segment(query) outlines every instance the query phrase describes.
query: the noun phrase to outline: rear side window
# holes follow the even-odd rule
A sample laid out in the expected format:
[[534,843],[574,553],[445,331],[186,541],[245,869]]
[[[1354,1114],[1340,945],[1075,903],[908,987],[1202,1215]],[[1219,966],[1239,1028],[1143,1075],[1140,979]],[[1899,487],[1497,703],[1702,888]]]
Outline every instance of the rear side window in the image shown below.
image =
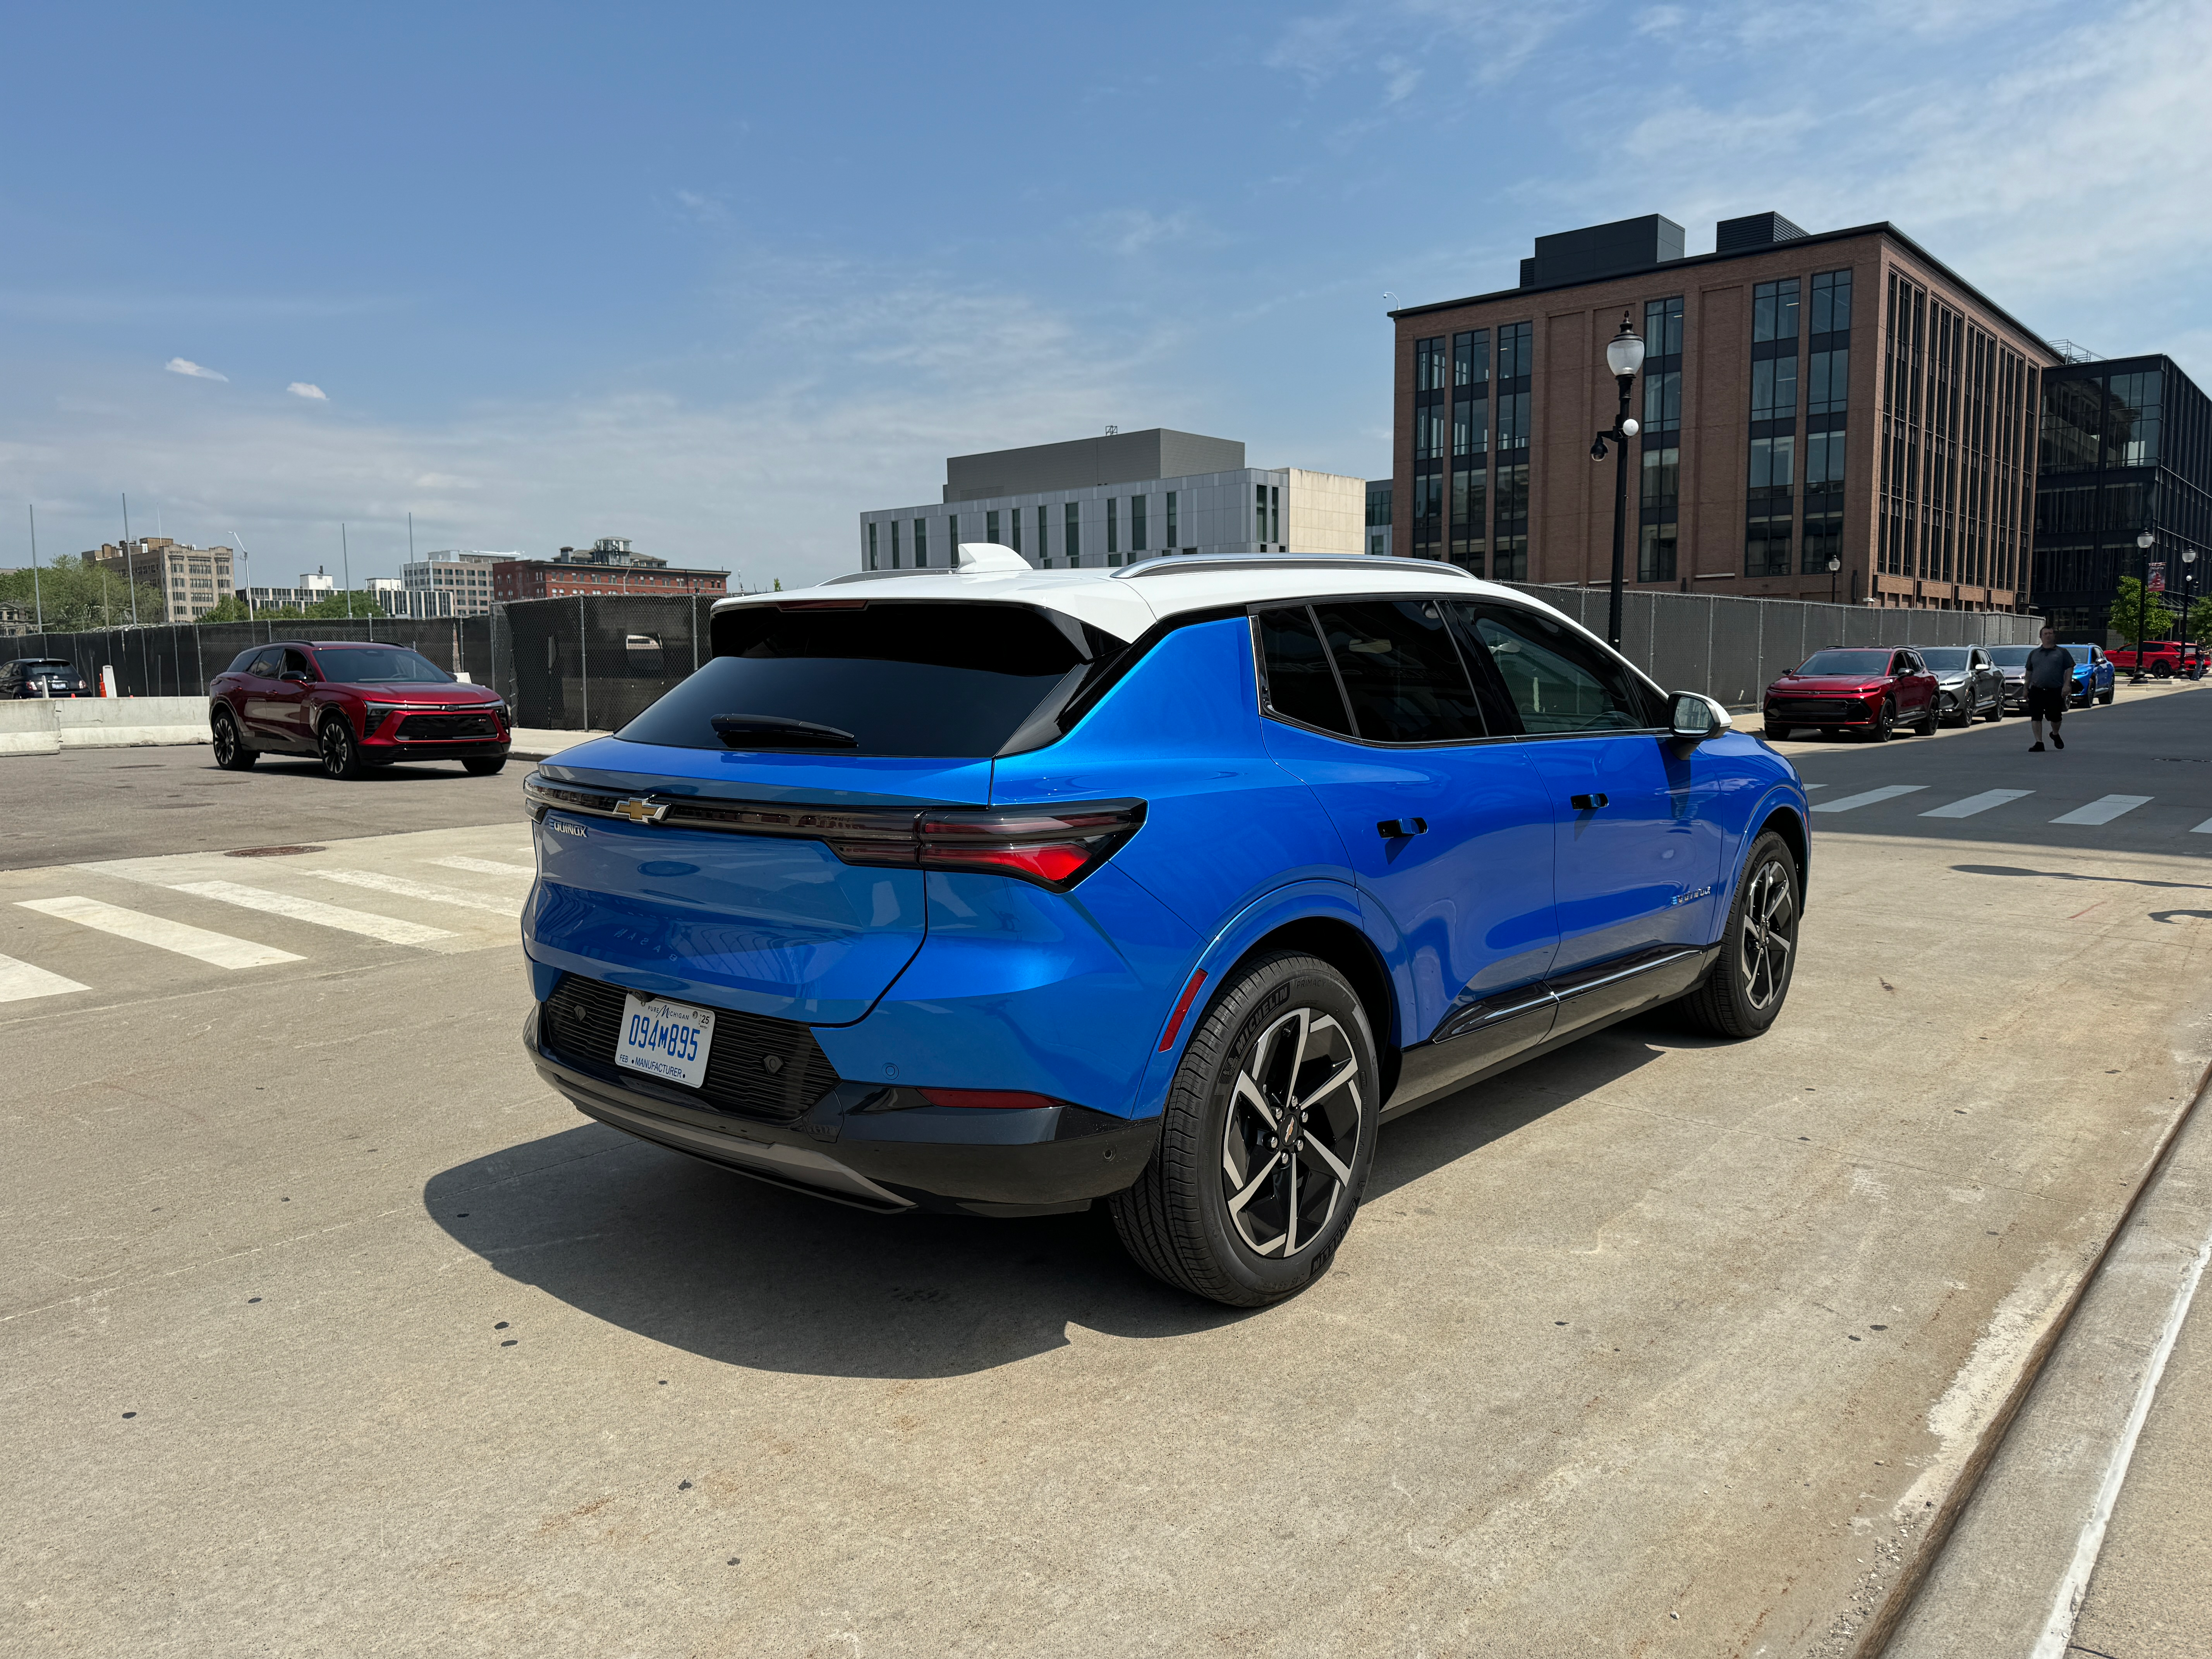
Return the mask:
[[254,665],[261,651],[261,647],[250,647],[237,657],[229,666],[228,672],[245,673],[255,671]]
[[1534,736],[1593,731],[1648,729],[1661,724],[1658,701],[1623,664],[1561,623],[1516,607],[1492,604],[1464,604],[1455,606],[1470,635],[1484,650],[1528,733]]
[[1285,718],[1347,737],[1352,731],[1334,675],[1310,611],[1304,606],[1261,612],[1259,623],[1269,707]]
[[1358,736],[1370,741],[1413,744],[1458,741],[1488,736],[1468,674],[1437,602],[1411,601],[1318,605],[1314,611],[1345,689]]
[[1009,603],[811,601],[789,606],[746,606],[721,613],[714,621],[714,657],[621,730],[624,739],[667,746],[944,758],[993,757],[1045,703],[1068,696],[1125,642],[1070,619]]

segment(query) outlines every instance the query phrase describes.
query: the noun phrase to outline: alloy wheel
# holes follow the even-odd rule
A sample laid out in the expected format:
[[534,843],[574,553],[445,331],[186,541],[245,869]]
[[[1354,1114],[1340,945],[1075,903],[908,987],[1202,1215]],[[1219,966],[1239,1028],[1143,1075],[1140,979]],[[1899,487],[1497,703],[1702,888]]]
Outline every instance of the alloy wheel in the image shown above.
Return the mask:
[[349,732],[340,720],[326,720],[322,727],[319,744],[322,763],[326,773],[335,778],[346,777],[350,770],[352,742]]
[[219,718],[214,722],[213,742],[215,757],[219,766],[229,767],[235,759],[239,744],[236,731],[231,720],[226,716]]
[[1765,1010],[1779,998],[1787,981],[1797,916],[1794,887],[1789,871],[1779,860],[1769,859],[1753,875],[1745,894],[1739,949],[1739,968],[1747,1000],[1754,1010]]
[[1280,1015],[1258,1036],[1237,1075],[1224,1124],[1220,1164],[1223,1195],[1230,1218],[1244,1244],[1258,1255],[1288,1261],[1323,1235],[1343,1199],[1358,1157],[1362,1086],[1358,1052],[1335,1016],[1305,1006]]

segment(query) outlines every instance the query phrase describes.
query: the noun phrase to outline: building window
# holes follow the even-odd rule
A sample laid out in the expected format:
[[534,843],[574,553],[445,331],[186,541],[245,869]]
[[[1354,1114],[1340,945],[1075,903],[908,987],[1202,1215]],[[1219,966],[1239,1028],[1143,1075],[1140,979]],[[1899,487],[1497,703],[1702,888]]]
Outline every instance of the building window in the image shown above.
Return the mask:
[[1790,574],[1791,517],[1785,512],[1778,515],[1757,515],[1747,519],[1745,574],[1748,576],[1783,576]]
[[[1486,513],[1488,500],[1488,473],[1479,465],[1455,465],[1451,474],[1449,561],[1479,576],[1484,574],[1487,553]],[[1380,538],[1376,537],[1371,551],[1380,552]]]
[[1178,507],[1178,492],[1169,491],[1165,493],[1165,546],[1170,551],[1179,543]]
[[1755,491],[1771,489],[1787,496],[1794,481],[1794,434],[1754,439],[1751,441],[1750,487]]
[[1413,491],[1413,539],[1416,556],[1436,557],[1434,549],[1441,538],[1442,500],[1443,479],[1440,473],[1415,476]]
[[1797,338],[1800,301],[1800,282],[1796,277],[1756,284],[1753,295],[1754,313],[1753,343],[1794,341]]
[[898,520],[890,520],[890,569],[899,569],[902,565],[900,532]]
[[1105,550],[1110,563],[1117,563],[1120,550],[1117,498],[1109,497],[1105,500],[1106,519],[1106,535]]
[[1444,383],[1444,341],[1439,337],[1417,340],[1415,343],[1415,391],[1417,394],[1442,390]]
[[916,518],[912,521],[914,566],[917,568],[927,568],[928,562],[927,521],[921,518]]
[[1526,581],[1528,578],[1528,538],[1524,534],[1497,537],[1492,579],[1500,581]]
[[1639,583],[1674,580],[1680,502],[1680,441],[1684,319],[1684,297],[1671,296],[1646,302],[1644,324],[1646,343],[1643,428],[1639,435],[1639,468],[1638,580]]
[[1034,508],[1034,521],[1036,550],[1041,566],[1050,568],[1050,556],[1048,538],[1048,518],[1047,507],[1041,504]]
[[1080,565],[1079,504],[1071,500],[1064,504],[1064,551],[1071,568]]
[[1796,411],[1797,360],[1794,355],[1763,359],[1753,362],[1751,418],[1753,422],[1794,419]]
[[1279,486],[1269,486],[1269,506],[1270,540],[1279,547],[1284,545],[1281,521],[1281,491]]
[[957,514],[949,514],[946,522],[946,545],[948,567],[957,567],[958,562],[959,532],[959,520]]
[[1672,524],[1647,524],[1642,527],[1636,580],[1640,583],[1668,582],[1676,580],[1677,525]]
[[1130,550],[1133,552],[1147,551],[1147,499],[1141,495],[1129,498],[1129,522]]
[[1812,279],[1812,313],[1810,332],[1815,337],[1850,330],[1852,273],[1846,270],[1817,274]]
[[995,510],[986,513],[986,540],[993,544],[1001,544],[1000,530],[1000,514]]

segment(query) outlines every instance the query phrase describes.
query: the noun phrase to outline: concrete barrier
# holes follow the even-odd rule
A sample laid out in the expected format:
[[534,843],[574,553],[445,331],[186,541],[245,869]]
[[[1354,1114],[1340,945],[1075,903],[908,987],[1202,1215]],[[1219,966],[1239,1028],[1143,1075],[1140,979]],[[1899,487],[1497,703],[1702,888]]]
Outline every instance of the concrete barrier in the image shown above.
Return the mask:
[[0,755],[56,753],[64,749],[136,746],[210,743],[207,702],[198,697],[145,697],[142,698],[25,699],[0,702]]

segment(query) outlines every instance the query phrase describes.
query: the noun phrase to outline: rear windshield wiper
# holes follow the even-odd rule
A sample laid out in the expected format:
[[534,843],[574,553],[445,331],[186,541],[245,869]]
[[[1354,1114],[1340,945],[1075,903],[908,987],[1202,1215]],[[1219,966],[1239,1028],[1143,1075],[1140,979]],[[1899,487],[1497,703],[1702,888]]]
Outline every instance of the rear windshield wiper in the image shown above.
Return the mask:
[[856,748],[859,741],[854,733],[829,725],[785,717],[741,714],[714,715],[710,723],[725,746],[736,750],[775,747]]

